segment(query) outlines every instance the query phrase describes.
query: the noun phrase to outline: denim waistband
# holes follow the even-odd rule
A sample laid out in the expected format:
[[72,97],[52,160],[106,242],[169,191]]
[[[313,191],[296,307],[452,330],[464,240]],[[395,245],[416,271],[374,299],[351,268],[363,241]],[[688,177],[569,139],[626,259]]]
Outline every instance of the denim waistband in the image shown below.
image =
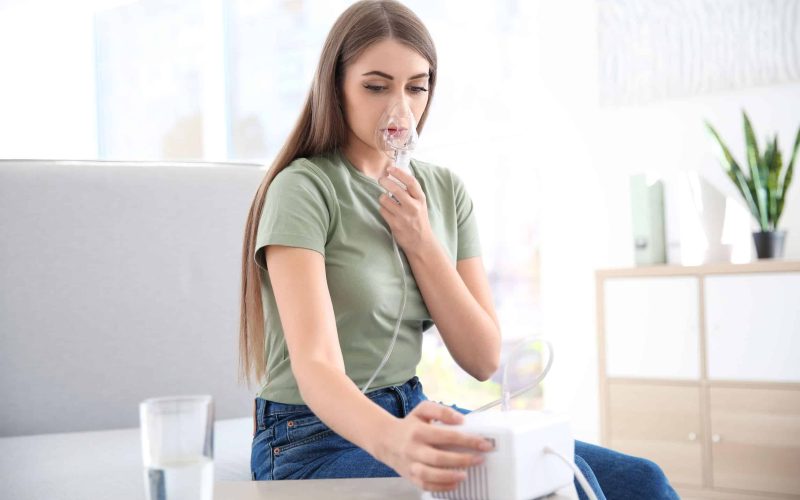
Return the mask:
[[[418,376],[414,376],[401,385],[385,387],[376,390],[370,391],[365,394],[370,400],[375,400],[387,394],[394,394],[397,398],[399,416],[403,417],[412,409],[409,404],[412,400],[427,399],[422,393]],[[255,399],[255,416],[258,422],[258,426],[262,427],[266,416],[296,413],[313,413],[309,406],[302,404],[293,404],[281,403],[257,397]],[[418,390],[420,394],[415,394]]]

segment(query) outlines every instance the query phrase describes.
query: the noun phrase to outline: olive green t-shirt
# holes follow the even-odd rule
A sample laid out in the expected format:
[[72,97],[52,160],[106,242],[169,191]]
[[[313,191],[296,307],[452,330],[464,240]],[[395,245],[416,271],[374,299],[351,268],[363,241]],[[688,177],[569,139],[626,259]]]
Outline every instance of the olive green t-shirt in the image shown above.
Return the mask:
[[[264,247],[273,244],[305,248],[317,251],[324,256],[327,282],[335,315],[338,336],[347,375],[362,389],[382,360],[391,342],[402,298],[401,268],[393,247],[390,227],[379,211],[379,196],[385,191],[377,181],[356,169],[338,149],[315,157],[295,159],[274,178],[268,190],[260,219],[254,256],[261,272],[267,356],[267,382],[260,389],[257,397],[288,404],[304,404],[290,366],[290,360],[264,256]],[[412,158],[411,167],[425,194],[431,227],[453,264],[458,260],[481,255],[480,242],[472,201],[459,177],[448,169]],[[395,346],[390,357],[368,390],[401,384],[414,376],[421,357],[422,332],[434,325],[403,251],[399,246],[406,274],[407,290],[406,305]]]

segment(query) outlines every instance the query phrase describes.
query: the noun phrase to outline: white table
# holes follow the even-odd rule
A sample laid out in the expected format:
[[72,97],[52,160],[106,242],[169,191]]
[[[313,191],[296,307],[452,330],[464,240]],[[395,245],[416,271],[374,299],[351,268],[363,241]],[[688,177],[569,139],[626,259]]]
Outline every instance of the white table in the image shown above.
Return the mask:
[[[140,431],[138,427],[112,430],[43,434],[0,438],[0,498],[19,500],[92,500],[96,499],[141,500],[145,498]],[[214,474],[216,481],[250,481],[250,452],[252,441],[252,415],[245,418],[216,420],[214,431]]]
[[[48,434],[0,438],[0,498],[19,500],[92,500],[96,499],[141,500],[145,498],[139,427],[126,429]],[[336,479],[318,480],[250,481],[250,452],[252,441],[252,416],[215,421],[214,456],[215,500],[239,500],[320,499],[333,500],[386,499],[427,499],[433,497],[403,478]],[[551,499],[565,500],[578,498],[573,486]]]
[[[399,478],[338,479],[259,481],[222,481],[215,483],[214,500],[279,500],[283,499],[302,500],[382,500],[387,499],[404,500],[433,499],[430,493],[422,491],[409,481]],[[549,496],[547,500],[573,500],[578,498],[573,485],[555,495]]]

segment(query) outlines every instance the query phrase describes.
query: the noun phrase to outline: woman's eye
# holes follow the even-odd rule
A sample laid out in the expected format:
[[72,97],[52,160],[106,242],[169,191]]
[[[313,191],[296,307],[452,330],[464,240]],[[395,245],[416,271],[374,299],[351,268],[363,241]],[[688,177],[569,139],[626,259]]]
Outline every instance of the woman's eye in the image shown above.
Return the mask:
[[[388,87],[374,85],[364,84],[363,86],[370,91],[375,92],[380,92],[386,89]],[[414,87],[409,87],[409,91],[414,94],[418,94],[423,92],[427,92],[428,90],[427,88],[418,86],[412,86]]]

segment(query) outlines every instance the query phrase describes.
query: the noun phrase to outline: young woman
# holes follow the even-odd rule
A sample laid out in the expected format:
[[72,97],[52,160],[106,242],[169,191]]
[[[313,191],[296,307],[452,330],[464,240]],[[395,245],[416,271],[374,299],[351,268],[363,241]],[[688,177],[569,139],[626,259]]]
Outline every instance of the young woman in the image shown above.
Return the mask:
[[[248,218],[244,243],[240,351],[242,375],[265,381],[255,399],[251,470],[255,480],[403,476],[427,491],[453,490],[465,476],[455,469],[481,462],[489,443],[433,421],[457,425],[468,410],[428,401],[414,370],[420,359],[422,332],[435,324],[455,362],[481,382],[499,369],[500,331],[483,265],[473,204],[460,178],[449,169],[412,159],[412,174],[388,169],[392,162],[376,143],[375,129],[388,104],[399,102],[411,109],[421,134],[436,86],[437,56],[430,35],[419,19],[406,7],[392,0],[367,0],[354,3],[338,18],[326,39],[311,90],[297,124],[257,191]],[[576,440],[574,456],[599,498],[677,498],[657,464]],[[392,338],[403,288],[402,271],[408,285],[406,306],[391,356],[364,393],[365,386],[383,359]],[[402,251],[402,268],[393,249],[392,235]],[[450,445],[463,446],[471,452],[444,451]],[[387,172],[405,184],[407,191],[387,177]]]

